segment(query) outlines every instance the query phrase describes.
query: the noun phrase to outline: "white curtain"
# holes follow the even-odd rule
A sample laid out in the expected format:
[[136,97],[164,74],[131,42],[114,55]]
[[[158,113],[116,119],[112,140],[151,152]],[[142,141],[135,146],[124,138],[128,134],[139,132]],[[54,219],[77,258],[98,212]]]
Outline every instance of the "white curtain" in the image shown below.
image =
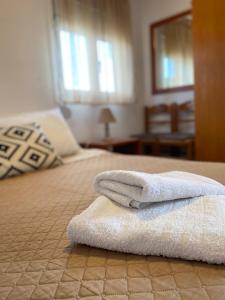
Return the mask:
[[54,0],[54,5],[59,55],[58,54],[60,69],[60,84],[61,98],[63,102],[94,103],[128,103],[133,101],[133,69],[132,42],[129,1],[124,0]]

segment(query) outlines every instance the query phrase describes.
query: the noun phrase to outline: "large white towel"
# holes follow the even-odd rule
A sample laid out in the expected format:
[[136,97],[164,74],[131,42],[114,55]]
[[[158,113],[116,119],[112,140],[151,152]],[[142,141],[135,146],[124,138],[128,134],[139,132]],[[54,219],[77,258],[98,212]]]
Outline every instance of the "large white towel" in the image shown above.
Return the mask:
[[96,176],[95,183],[95,188],[97,192],[127,207],[140,208],[148,206],[149,203],[156,202],[179,199],[190,198],[207,195],[225,195],[225,186],[216,181],[209,178],[194,174],[185,172],[177,171],[156,174],[152,174],[139,172],[115,170],[116,171],[106,171]]
[[130,253],[146,255],[161,255],[169,257],[175,257],[193,260],[200,260],[212,263],[225,263],[225,196],[207,196],[177,201],[170,201],[162,203],[154,203],[151,207],[138,210],[121,206],[101,195],[83,212],[71,220],[68,226],[68,236],[71,242],[85,244],[91,246]]

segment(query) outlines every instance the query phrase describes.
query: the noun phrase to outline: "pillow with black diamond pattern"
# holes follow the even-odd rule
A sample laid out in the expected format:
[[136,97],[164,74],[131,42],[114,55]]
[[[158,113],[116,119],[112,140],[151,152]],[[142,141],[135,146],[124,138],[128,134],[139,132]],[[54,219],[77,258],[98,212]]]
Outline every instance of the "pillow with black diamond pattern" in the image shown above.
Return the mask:
[[27,125],[10,126],[8,127],[0,128],[0,179],[4,179],[9,177],[18,175],[30,172],[41,169],[53,168],[62,164],[62,162],[60,158],[55,151],[51,143],[48,138],[39,125],[35,124],[29,124]]

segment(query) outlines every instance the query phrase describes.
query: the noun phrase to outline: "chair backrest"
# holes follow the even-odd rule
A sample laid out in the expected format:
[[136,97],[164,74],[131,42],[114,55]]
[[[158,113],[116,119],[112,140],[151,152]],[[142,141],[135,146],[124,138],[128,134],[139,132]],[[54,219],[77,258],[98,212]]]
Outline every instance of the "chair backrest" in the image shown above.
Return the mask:
[[181,125],[186,123],[187,124],[193,123],[195,122],[195,118],[194,111],[195,113],[194,102],[192,101],[187,101],[181,104],[177,105],[177,126],[178,130]]
[[[171,132],[176,132],[177,130],[177,123],[175,122],[176,108],[176,104],[174,103],[170,105],[166,104],[162,104],[151,106],[146,106],[145,109],[145,132],[147,133],[151,132],[152,127],[158,126],[169,125],[170,131]],[[160,116],[158,115],[163,115],[168,118],[157,120],[159,119],[153,118],[156,116]]]

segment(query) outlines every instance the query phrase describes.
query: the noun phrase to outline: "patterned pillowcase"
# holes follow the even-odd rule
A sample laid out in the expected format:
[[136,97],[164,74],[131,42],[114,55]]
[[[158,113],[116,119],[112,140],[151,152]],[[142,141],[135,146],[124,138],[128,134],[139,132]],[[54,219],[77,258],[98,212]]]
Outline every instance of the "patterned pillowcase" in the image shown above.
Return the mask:
[[34,171],[34,170],[41,169],[52,168],[61,165],[62,161],[55,151],[51,143],[45,134],[39,126],[35,124],[27,124],[29,125],[13,126],[0,128],[0,179],[4,179],[13,176]]

